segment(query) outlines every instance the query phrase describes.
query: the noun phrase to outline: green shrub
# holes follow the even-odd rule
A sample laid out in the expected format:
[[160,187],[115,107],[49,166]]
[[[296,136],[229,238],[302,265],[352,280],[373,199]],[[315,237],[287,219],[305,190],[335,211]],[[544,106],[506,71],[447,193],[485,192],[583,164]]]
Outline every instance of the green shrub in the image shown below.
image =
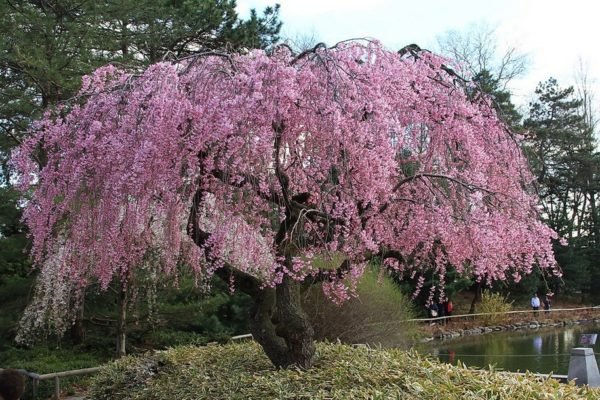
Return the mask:
[[481,303],[479,304],[478,313],[491,313],[480,317],[484,325],[495,325],[501,323],[506,319],[506,315],[501,313],[507,312],[512,310],[512,302],[508,303],[507,298],[498,293],[490,292],[485,291],[482,295]]
[[0,285],[0,352],[3,347],[8,347],[12,346],[14,337],[16,333],[19,321],[28,301],[33,281],[31,277],[10,276],[4,278]]
[[380,275],[377,267],[371,267],[365,272],[357,288],[358,296],[340,305],[336,305],[326,298],[320,285],[312,286],[305,294],[303,298],[303,305],[314,327],[317,340],[340,341],[344,343],[357,343],[376,344],[386,346],[405,346],[411,343],[417,332],[415,323],[403,322],[414,317],[413,307],[409,299],[387,275]]
[[353,348],[346,345],[318,344],[315,367],[305,371],[296,369],[278,370],[273,367],[258,344],[249,342],[222,346],[200,347],[181,347],[135,358],[128,357],[109,364],[93,380],[89,398],[97,400],[162,400],[167,399],[190,400],[209,399],[213,400],[270,399],[345,399],[458,399],[595,399],[600,393],[596,390],[561,384],[554,380],[543,380],[533,377],[483,370],[473,370],[460,366],[456,367],[396,349]]
[[[0,354],[1,358],[0,367],[22,369],[40,374],[94,367],[98,366],[106,362],[110,359],[108,352],[105,353],[97,349],[95,352],[82,352],[79,348],[63,349],[56,349],[50,348],[46,345],[37,345],[28,349],[12,347],[7,349]],[[62,393],[68,394],[73,393],[76,387],[85,386],[91,376],[87,375],[73,377],[60,379]],[[39,392],[39,399],[48,398],[53,392],[54,388],[54,384],[53,380],[40,381]],[[28,381],[26,395],[23,399],[30,399],[31,391],[31,385]]]

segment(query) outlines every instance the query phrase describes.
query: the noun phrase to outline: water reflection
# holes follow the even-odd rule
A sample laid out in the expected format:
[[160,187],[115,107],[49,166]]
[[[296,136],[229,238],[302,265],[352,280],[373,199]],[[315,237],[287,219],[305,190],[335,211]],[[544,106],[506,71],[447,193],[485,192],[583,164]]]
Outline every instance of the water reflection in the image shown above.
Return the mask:
[[485,367],[492,365],[499,369],[510,371],[528,371],[543,373],[567,374],[570,352],[573,347],[579,347],[579,340],[582,333],[595,333],[600,331],[600,326],[588,325],[583,326],[555,329],[548,329],[533,331],[516,331],[473,336],[442,342],[431,342],[419,350],[431,354],[443,361],[455,364],[458,361],[472,367]]
[[453,363],[455,363],[456,359],[455,355],[456,356],[454,351],[450,350],[448,354],[448,362]]
[[533,345],[534,349],[537,354],[542,354],[542,337],[538,335],[533,337]]

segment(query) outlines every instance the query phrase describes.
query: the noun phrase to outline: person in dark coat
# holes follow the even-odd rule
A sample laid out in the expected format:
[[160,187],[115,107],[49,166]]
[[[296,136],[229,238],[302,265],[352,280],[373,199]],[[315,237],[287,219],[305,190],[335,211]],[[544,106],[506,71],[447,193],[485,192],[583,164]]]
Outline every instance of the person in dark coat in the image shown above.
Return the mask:
[[431,303],[428,308],[428,313],[430,318],[435,318],[439,316],[439,312],[437,303]]
[[[445,304],[441,302],[437,304],[438,312],[439,317],[445,317]],[[445,324],[446,319],[444,318],[442,318],[438,321],[440,321],[440,324]]]
[[551,307],[551,303],[550,298],[546,295],[543,300],[543,307],[545,311],[545,312],[549,312]]

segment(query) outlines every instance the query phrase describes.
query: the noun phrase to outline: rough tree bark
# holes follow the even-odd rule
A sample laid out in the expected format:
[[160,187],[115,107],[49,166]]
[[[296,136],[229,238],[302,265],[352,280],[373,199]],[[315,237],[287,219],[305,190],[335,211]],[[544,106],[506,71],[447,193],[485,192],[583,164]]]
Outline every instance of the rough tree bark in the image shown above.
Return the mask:
[[[314,338],[314,330],[310,323],[307,315],[302,308],[300,296],[301,283],[295,281],[286,275],[281,283],[274,288],[264,286],[258,278],[236,269],[225,261],[222,268],[216,269],[215,274],[226,282],[230,282],[232,278],[236,283],[236,288],[252,297],[254,302],[250,318],[250,327],[253,337],[263,348],[265,352],[274,365],[279,368],[287,368],[293,366],[301,368],[309,368],[313,365],[315,351]],[[204,248],[209,259],[211,251],[203,246],[211,235],[199,228],[197,217],[197,205],[201,202],[202,192],[199,188],[194,197],[194,202],[190,214],[188,232],[198,246]]]
[[470,314],[474,314],[476,310],[476,304],[480,302],[481,302],[482,296],[482,284],[481,282],[477,282],[473,299],[471,303],[470,308],[468,313]]
[[267,287],[261,288],[260,282],[251,276],[228,267],[224,267],[216,271],[217,275],[228,282],[233,274],[238,289],[252,297],[254,302],[250,317],[250,329],[254,338],[263,348],[266,354],[275,366],[279,368],[286,368],[294,366],[305,369],[309,368],[313,365],[315,352],[314,335],[314,330],[306,314],[302,308],[300,294],[301,284],[287,276],[283,278],[283,282],[274,288]]
[[[70,330],[70,337],[74,344],[81,344],[85,339],[85,335],[86,333],[83,318],[84,320],[84,308],[85,302],[82,300],[78,307],[75,320],[73,325]],[[86,294],[83,294],[84,299]]]
[[314,330],[310,323],[306,314],[302,308],[300,298],[300,286],[290,278],[286,276],[283,282],[274,289],[270,288],[262,290],[260,295],[255,298],[255,306],[252,311],[251,332],[275,366],[285,368],[292,366],[303,368],[310,368],[313,364],[315,351],[314,338]]

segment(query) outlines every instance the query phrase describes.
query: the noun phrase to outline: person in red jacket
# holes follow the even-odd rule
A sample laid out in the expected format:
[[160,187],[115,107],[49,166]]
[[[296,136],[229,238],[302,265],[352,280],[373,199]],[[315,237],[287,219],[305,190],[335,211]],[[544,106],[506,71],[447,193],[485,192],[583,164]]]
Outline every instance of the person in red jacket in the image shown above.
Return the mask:
[[[444,304],[445,311],[445,315],[448,317],[450,317],[452,315],[453,309],[453,305],[452,301],[448,298]],[[447,318],[446,321],[447,322],[451,319],[449,318]]]

